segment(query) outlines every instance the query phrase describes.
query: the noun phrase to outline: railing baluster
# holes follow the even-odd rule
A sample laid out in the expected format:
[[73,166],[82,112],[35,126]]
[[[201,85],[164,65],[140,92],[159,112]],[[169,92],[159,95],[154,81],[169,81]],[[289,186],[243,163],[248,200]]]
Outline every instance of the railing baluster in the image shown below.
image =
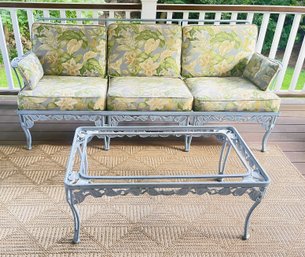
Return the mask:
[[27,15],[29,30],[31,36],[32,34],[32,25],[34,22],[34,17],[33,12],[30,8],[28,11],[27,9]]
[[216,22],[214,22],[214,25],[218,25],[221,23],[217,20],[221,20],[221,17],[222,13],[220,12],[216,12],[215,14],[215,18]]
[[[98,19],[99,18],[99,14],[97,10],[94,10],[93,13],[93,17],[94,19]],[[98,23],[98,21],[93,21],[93,24],[97,25]]]
[[131,14],[130,11],[126,11],[125,13],[125,17],[126,19],[130,19],[131,18]]
[[5,38],[5,34],[3,28],[2,18],[0,16],[0,47],[3,61],[5,69],[8,86],[9,89],[12,90],[14,89],[14,85],[11,68],[10,65],[10,61]]
[[289,36],[288,41],[284,55],[282,62],[283,67],[278,77],[275,89],[278,91],[281,89],[282,85],[285,75],[288,65],[289,61],[292,51],[297,33],[302,15],[303,14],[295,14],[291,30]]
[[[50,15],[49,10],[43,10],[43,17],[48,19],[49,17],[50,19]],[[44,22],[51,22],[49,20],[45,20]]]
[[[167,12],[167,19],[172,19],[173,15],[173,12]],[[167,24],[171,24],[173,22],[171,21],[167,21]]]
[[[76,17],[79,18],[83,18],[82,11],[80,10],[76,10]],[[82,24],[82,21],[77,21],[77,24]]]
[[262,23],[260,27],[260,29],[258,39],[256,46],[256,52],[261,53],[265,37],[267,29],[269,22],[270,17],[270,13],[264,13]]
[[17,52],[19,57],[23,55],[23,47],[21,39],[21,36],[20,32],[18,19],[17,14],[17,10],[15,9],[11,9],[10,12],[12,21],[14,37],[15,39]]
[[[189,12],[183,12],[183,20],[187,20],[189,17]],[[183,21],[182,25],[187,25],[188,23],[189,22]]]
[[255,13],[251,12],[247,14],[247,18],[246,18],[249,23],[252,24],[253,22],[254,14]]
[[236,24],[235,20],[236,21],[238,17],[238,13],[236,12],[232,12],[231,17],[231,19],[229,19],[234,21],[230,22],[231,25],[235,25]]
[[[60,18],[65,19],[66,19],[66,10],[62,10],[61,8],[60,13]],[[66,20],[63,20],[60,22],[65,24],[66,22]]]
[[[301,48],[300,49],[299,55],[297,61],[291,82],[289,88],[290,91],[294,91],[296,88],[298,80],[299,77],[301,72],[305,57],[305,36],[304,36]],[[305,89],[304,87],[303,89]]]
[[[199,20],[204,20],[205,18],[205,12],[200,12],[199,15]],[[202,21],[197,24],[201,25],[204,25],[204,22]]]
[[273,39],[271,47],[269,54],[270,59],[271,58],[275,58],[279,43],[280,38],[281,36],[284,23],[286,15],[285,13],[284,13],[279,14],[279,15],[277,23],[276,28]]
[[114,19],[115,15],[114,11],[109,11],[109,17],[110,19]]

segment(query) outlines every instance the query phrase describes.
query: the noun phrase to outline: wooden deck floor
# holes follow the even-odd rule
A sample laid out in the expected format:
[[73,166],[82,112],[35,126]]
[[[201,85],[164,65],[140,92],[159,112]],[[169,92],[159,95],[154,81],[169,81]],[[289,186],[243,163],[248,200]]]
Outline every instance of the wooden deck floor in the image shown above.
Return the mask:
[[[282,100],[281,113],[276,126],[270,138],[270,142],[277,144],[305,177],[305,98],[286,98]],[[0,144],[25,144],[25,138],[22,130],[21,130],[16,112],[16,105],[13,98],[9,96],[9,99],[0,100]],[[32,129],[32,133],[34,144],[50,142],[63,142],[70,143],[72,140],[74,129],[84,124],[72,122],[59,123],[51,122],[36,124]],[[263,134],[263,129],[257,124],[237,124],[236,126],[244,138],[248,142],[260,142]]]

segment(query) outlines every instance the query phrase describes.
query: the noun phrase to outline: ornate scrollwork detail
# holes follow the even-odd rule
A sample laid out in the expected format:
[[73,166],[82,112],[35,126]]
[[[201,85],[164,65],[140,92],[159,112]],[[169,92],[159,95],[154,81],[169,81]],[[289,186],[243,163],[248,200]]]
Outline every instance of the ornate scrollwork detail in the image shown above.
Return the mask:
[[250,115],[252,114],[243,115],[235,113],[234,114],[228,113],[222,114],[224,113],[221,113],[217,114],[212,114],[198,115],[194,116],[193,125],[197,126],[201,126],[205,125],[210,122],[222,122],[226,121],[235,122],[255,122],[259,123],[263,126],[265,130],[269,129],[271,124],[274,124],[277,116],[277,114],[256,114]]
[[252,187],[254,188],[232,187],[193,187],[171,188],[167,189],[154,187],[124,188],[114,188],[106,187],[104,188],[85,188],[78,190],[74,190],[73,193],[74,204],[78,204],[84,201],[86,197],[91,195],[96,198],[104,196],[119,196],[126,195],[130,194],[136,196],[146,194],[153,196],[164,195],[182,195],[193,194],[202,195],[206,194],[213,195],[219,194],[220,195],[226,195],[241,196],[246,194],[254,201],[262,197],[265,190],[265,188],[260,188]]
[[94,122],[96,126],[102,126],[105,122],[105,118],[103,115],[95,114],[90,115],[88,114],[23,114],[21,115],[23,124],[28,128],[29,128],[33,127],[34,123],[38,121],[57,120],[57,121],[64,120],[72,120],[89,121]]
[[180,126],[184,126],[188,125],[189,118],[188,115],[146,115],[137,114],[133,115],[120,115],[110,116],[110,126],[118,126],[120,122],[162,122],[167,123],[165,122],[171,123],[175,123],[179,125]]

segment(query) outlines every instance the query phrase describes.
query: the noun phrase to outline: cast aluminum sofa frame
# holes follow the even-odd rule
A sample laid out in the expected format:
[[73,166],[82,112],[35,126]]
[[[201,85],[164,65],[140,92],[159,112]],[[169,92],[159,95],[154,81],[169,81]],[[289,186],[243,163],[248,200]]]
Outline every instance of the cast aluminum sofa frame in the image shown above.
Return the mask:
[[[174,125],[185,126],[194,126],[194,127],[206,125],[209,123],[222,122],[245,122],[258,123],[264,128],[265,132],[262,141],[261,152],[266,151],[267,141],[275,125],[279,112],[213,112],[191,111],[133,111],[81,111],[41,110],[17,110],[21,126],[26,136],[27,147],[30,151],[32,147],[32,138],[30,130],[37,121],[58,120],[75,120],[92,122],[97,126],[118,126],[120,122],[140,122],[155,122],[168,123],[173,122]],[[185,22],[230,23],[233,20],[216,20],[172,19],[110,19],[76,18],[41,18],[38,20],[61,21],[99,21],[103,22],[107,25],[112,22],[120,21],[139,22],[175,22],[181,25]],[[24,88],[17,72],[17,68],[20,57],[12,59],[11,65],[16,75],[20,89]],[[186,137],[185,142],[185,150],[189,152],[192,137]],[[108,150],[110,146],[110,140],[105,139],[105,149]],[[234,20],[235,23],[250,23],[246,20]]]
[[[194,127],[206,125],[210,123],[221,122],[255,122],[260,124],[264,128],[265,132],[262,141],[262,146],[261,150],[263,153],[266,149],[267,141],[275,125],[275,123],[279,113],[269,112],[188,112],[161,112],[153,111],[149,112],[133,111],[60,111],[30,110],[17,110],[19,117],[21,126],[26,136],[27,147],[30,151],[32,147],[32,138],[30,130],[36,122],[41,121],[54,120],[58,121],[63,120],[73,120],[93,122],[95,126],[118,126],[122,122],[143,122],[172,123],[175,125],[184,126],[190,126]],[[186,139],[185,146],[186,151],[189,151],[191,142],[191,137]],[[105,149],[108,150],[110,146],[110,140],[105,140]]]
[[[147,194],[152,196],[163,195],[179,195],[194,194],[201,195],[205,194],[216,195],[230,195],[237,196],[248,195],[250,199],[254,202],[245,218],[244,229],[242,239],[245,240],[249,238],[249,231],[250,219],[255,208],[259,205],[263,198],[270,180],[267,174],[258,162],[245,142],[241,137],[235,128],[224,126],[201,126],[197,127],[183,126],[153,126],[149,127],[141,126],[133,127],[80,127],[76,129],[67,166],[66,173],[64,180],[66,195],[66,199],[71,209],[74,220],[74,232],[73,243],[80,243],[80,216],[77,205],[84,201],[86,197],[90,195],[96,198],[106,196],[110,197],[117,196],[135,195],[136,196]],[[132,137],[136,136],[145,137],[167,137],[173,135],[179,137],[203,137],[216,136],[216,138],[222,145],[219,160],[217,174],[175,175],[126,176],[105,176],[89,175],[90,165],[87,154],[87,148],[88,144],[94,137],[103,138]],[[244,172],[225,173],[226,165],[231,149],[234,149],[245,170]],[[183,178],[186,181],[178,181]],[[77,166],[75,163],[78,156]],[[165,181],[174,179],[176,181]]]

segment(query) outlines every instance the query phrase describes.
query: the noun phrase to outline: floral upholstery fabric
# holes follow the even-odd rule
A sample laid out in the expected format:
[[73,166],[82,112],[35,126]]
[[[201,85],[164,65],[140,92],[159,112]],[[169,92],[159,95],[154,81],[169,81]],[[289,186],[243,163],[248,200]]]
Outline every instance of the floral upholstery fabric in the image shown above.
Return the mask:
[[242,76],[249,80],[262,90],[266,90],[270,84],[276,76],[278,72],[280,67],[279,63],[260,54],[256,53],[254,53],[246,67]]
[[182,43],[181,27],[177,25],[169,25],[163,24],[159,25],[141,24],[111,24],[108,29],[108,75],[113,76],[155,76],[176,77],[180,77],[181,41]]
[[241,76],[248,61],[255,49],[257,34],[257,27],[254,25],[190,25],[183,27],[182,62],[182,76],[187,77],[204,77],[208,76],[212,77],[229,76]]
[[106,59],[105,61],[106,51],[106,30],[104,26],[96,25],[77,25],[42,23],[34,23],[32,29],[33,52],[37,55],[42,65],[46,75],[80,76],[95,77],[99,76],[103,77],[105,74]]
[[106,105],[107,79],[96,77],[56,76],[44,76],[33,90],[29,90],[26,88],[19,93],[18,98],[18,107],[21,111],[23,109],[42,110],[104,110]]
[[39,60],[35,54],[31,52],[31,53],[28,54],[22,57],[22,58],[18,63],[18,70],[22,77],[25,84],[25,86],[27,86],[31,88],[35,88],[40,79],[43,77],[44,73],[42,66]]
[[186,79],[186,83],[194,97],[194,111],[225,111],[232,112],[236,111],[259,112],[278,112],[280,105],[280,98],[272,92],[260,90],[248,80],[238,77],[224,77],[222,78],[208,77],[202,78],[192,78]]
[[107,110],[130,111],[188,111],[192,109],[193,98],[187,87],[183,81],[177,78],[147,77],[120,77],[116,78],[111,78],[109,85],[109,89],[107,97]]

